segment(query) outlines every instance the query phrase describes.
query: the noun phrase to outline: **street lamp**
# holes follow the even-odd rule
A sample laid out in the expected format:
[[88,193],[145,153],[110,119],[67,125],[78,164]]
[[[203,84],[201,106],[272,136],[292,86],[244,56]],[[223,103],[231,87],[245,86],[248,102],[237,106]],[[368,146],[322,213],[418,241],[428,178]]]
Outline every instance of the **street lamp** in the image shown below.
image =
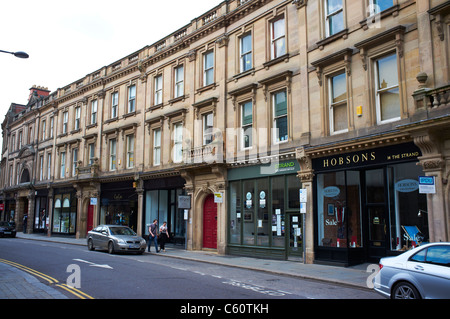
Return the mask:
[[25,59],[29,57],[30,56],[26,53],[22,51],[12,52],[0,50],[0,52],[7,53],[11,54],[19,58],[23,58]]

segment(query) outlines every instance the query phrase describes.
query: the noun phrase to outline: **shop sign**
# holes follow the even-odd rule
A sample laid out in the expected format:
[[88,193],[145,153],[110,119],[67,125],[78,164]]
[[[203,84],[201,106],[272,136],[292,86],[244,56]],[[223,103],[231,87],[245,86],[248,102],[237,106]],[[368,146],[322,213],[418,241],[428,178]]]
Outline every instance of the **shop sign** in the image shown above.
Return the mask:
[[433,176],[419,176],[419,193],[424,194],[434,194],[436,193],[435,182],[435,177]]
[[181,209],[191,209],[191,196],[189,195],[178,195],[178,208]]
[[330,186],[323,189],[323,196],[331,198],[336,197],[340,194],[340,189],[338,187],[334,186]]
[[223,203],[223,194],[221,192],[218,192],[214,193],[214,203]]
[[2,204],[4,203],[0,204],[0,210],[3,211],[4,209],[4,204]]
[[420,150],[414,143],[406,143],[404,144],[394,145],[381,148],[371,149],[355,152],[342,154],[320,158],[314,159],[313,162],[313,169],[316,171],[323,171],[339,169],[348,169],[367,166],[371,165],[386,164],[415,160],[422,154]]
[[404,179],[406,180],[397,181],[399,182],[395,183],[395,190],[400,192],[404,192],[404,193],[416,191],[418,188],[419,190],[419,185],[418,181],[411,179]]

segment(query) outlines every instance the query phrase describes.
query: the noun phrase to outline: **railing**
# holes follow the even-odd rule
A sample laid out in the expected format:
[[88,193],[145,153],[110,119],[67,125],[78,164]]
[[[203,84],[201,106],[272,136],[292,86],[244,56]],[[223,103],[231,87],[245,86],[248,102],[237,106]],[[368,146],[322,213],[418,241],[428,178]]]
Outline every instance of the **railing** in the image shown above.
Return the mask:
[[439,108],[450,107],[450,85],[446,85],[439,88],[434,89],[422,88],[416,91],[413,95],[416,105],[416,109],[423,109],[425,108],[430,110]]
[[197,163],[199,164],[202,163],[210,164],[215,163],[221,163],[223,160],[223,146],[222,146],[213,142],[212,143],[191,149],[187,149],[183,150],[184,163],[188,164]]

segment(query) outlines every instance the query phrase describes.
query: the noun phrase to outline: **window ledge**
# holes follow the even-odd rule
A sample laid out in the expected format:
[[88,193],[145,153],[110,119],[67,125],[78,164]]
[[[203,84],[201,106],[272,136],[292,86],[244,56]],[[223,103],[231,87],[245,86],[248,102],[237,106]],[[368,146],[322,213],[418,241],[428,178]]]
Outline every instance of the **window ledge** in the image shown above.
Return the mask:
[[327,45],[341,38],[346,39],[348,36],[348,30],[347,28],[337,33],[327,37],[324,39],[317,42],[316,44],[319,49],[319,50],[323,50],[325,45]]
[[201,94],[202,93],[206,91],[211,89],[215,89],[217,86],[217,85],[215,82],[206,86],[200,87],[202,88],[197,89],[197,93]]
[[279,63],[283,61],[286,62],[288,62],[290,57],[289,53],[288,53],[276,58],[271,60],[264,63],[263,64],[264,68],[269,69],[269,67]]

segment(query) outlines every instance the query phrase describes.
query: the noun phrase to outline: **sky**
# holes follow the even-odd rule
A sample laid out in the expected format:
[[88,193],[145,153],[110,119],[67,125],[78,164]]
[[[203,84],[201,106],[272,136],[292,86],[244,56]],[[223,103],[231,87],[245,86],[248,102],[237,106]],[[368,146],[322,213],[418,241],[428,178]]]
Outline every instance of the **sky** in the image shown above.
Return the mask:
[[19,1],[0,1],[0,50],[14,52],[23,51],[29,54],[29,59],[20,59],[10,54],[0,53],[0,123],[2,123],[11,103],[25,104],[28,102],[29,90],[33,85],[46,87],[52,92],[82,78],[88,74],[114,62],[151,44],[190,23],[194,19],[218,5],[224,0],[81,0],[74,1],[49,0],[23,0]]

